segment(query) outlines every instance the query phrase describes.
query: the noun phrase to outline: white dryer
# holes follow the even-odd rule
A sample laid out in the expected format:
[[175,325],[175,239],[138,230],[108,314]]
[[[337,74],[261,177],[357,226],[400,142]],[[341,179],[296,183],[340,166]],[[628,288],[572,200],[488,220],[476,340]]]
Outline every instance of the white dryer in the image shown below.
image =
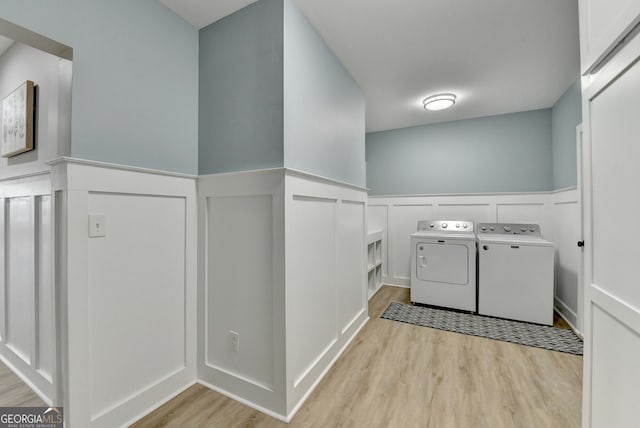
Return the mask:
[[533,224],[481,223],[478,227],[478,314],[548,325],[553,325],[554,281],[554,245],[550,242],[541,238],[539,226]]
[[476,308],[476,237],[474,229],[474,223],[469,221],[459,221],[442,220],[438,221],[418,221],[418,231],[410,236],[411,248],[411,267],[410,298],[411,302],[475,312]]

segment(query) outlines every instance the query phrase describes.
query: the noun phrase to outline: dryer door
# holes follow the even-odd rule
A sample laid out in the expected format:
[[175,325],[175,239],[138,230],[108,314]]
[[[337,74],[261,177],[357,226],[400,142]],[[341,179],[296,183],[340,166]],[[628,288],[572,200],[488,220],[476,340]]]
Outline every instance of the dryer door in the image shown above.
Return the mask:
[[456,243],[418,242],[416,245],[416,275],[419,280],[438,282],[459,285],[465,285],[469,283],[468,266],[469,251],[467,245]]

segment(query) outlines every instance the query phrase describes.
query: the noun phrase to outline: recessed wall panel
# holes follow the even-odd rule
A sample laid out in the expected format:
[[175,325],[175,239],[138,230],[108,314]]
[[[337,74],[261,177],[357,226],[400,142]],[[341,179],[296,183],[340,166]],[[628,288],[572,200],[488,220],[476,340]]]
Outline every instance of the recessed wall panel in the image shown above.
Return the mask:
[[525,223],[540,224],[543,235],[546,233],[544,226],[544,203],[503,204],[497,203],[497,222],[502,223]]
[[185,367],[186,344],[185,331],[185,231],[185,199],[180,197],[102,193],[89,193],[88,201],[89,213],[104,215],[105,237],[88,238],[88,291],[89,347],[91,382],[90,392],[91,414],[94,419]]
[[364,203],[343,202],[338,205],[336,236],[337,284],[338,321],[340,329],[344,329],[364,307],[366,301],[365,294],[366,287],[364,273],[364,250],[365,246],[364,235]]
[[17,197],[6,200],[5,224],[5,286],[6,334],[4,340],[8,347],[26,363],[30,364],[33,356],[34,318],[34,242],[33,197]]
[[337,324],[336,285],[335,220],[336,200],[313,198],[298,198],[294,197],[291,202],[288,219],[290,226],[287,230],[293,231],[295,235],[287,238],[287,243],[296,249],[287,254],[287,362],[292,368],[294,386],[301,380],[314,363],[337,338],[338,332]]
[[556,248],[555,275],[555,281],[556,287],[555,294],[558,299],[577,315],[578,308],[578,271],[581,267],[580,262],[580,256],[583,250],[575,244],[581,239],[580,234],[580,225],[578,220],[580,217],[580,208],[577,202],[564,203],[554,204],[553,214],[554,234],[553,240]]
[[[206,322],[206,363],[214,368],[224,370],[267,389],[274,388],[274,303],[273,268],[274,262],[273,239],[273,200],[271,195],[256,195],[252,196],[212,197],[207,199]],[[232,331],[239,335],[239,346],[235,351],[231,338]]]
[[38,321],[36,334],[38,350],[37,355],[37,367],[43,376],[51,380],[53,370],[54,346],[54,320],[53,309],[54,301],[53,276],[53,258],[51,216],[51,196],[36,197],[36,220],[37,244],[36,248],[37,274],[37,287]]
[[437,208],[437,219],[441,220],[445,220],[449,219],[454,220],[461,220],[479,222],[489,222],[490,216],[489,211],[490,205],[488,204],[439,204]]
[[591,402],[591,427],[621,426],[633,426],[637,425],[637,388],[640,383],[640,367],[637,362],[640,354],[640,336],[639,332],[625,325],[597,305],[593,305],[592,320],[592,343],[591,389],[592,393]]

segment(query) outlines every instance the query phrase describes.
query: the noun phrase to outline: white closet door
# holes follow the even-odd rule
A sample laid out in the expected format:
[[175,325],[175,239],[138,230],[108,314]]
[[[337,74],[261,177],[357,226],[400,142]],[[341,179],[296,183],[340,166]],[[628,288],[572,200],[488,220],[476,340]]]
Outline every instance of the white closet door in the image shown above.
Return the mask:
[[640,248],[637,236],[640,217],[640,92],[640,37],[635,37],[593,77],[583,94],[585,122],[585,264],[585,338],[583,427],[640,427],[640,417],[638,413],[638,388],[640,384]]

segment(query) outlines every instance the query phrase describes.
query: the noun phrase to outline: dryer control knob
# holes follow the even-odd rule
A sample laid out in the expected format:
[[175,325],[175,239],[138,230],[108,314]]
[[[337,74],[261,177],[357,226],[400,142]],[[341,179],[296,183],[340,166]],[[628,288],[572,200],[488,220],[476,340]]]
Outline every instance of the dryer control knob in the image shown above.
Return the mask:
[[457,225],[456,223],[456,228],[459,228],[460,226],[459,222]]
[[481,230],[486,231],[487,229],[487,227],[486,226],[482,226],[481,229]]
[[430,228],[434,228],[434,224],[432,224],[434,223],[430,224]]
[[490,230],[493,231],[496,229],[492,226],[490,226]]
[[469,226],[466,224],[467,223],[463,224],[463,228],[465,228],[465,229]]
[[529,229],[530,232],[535,232],[535,227],[532,227],[530,228]]
[[508,226],[504,226],[504,231],[509,232],[513,229],[512,228]]
[[443,223],[442,226],[443,229],[446,229],[448,227],[447,223]]
[[521,227],[521,232],[526,232],[527,229],[525,227]]

